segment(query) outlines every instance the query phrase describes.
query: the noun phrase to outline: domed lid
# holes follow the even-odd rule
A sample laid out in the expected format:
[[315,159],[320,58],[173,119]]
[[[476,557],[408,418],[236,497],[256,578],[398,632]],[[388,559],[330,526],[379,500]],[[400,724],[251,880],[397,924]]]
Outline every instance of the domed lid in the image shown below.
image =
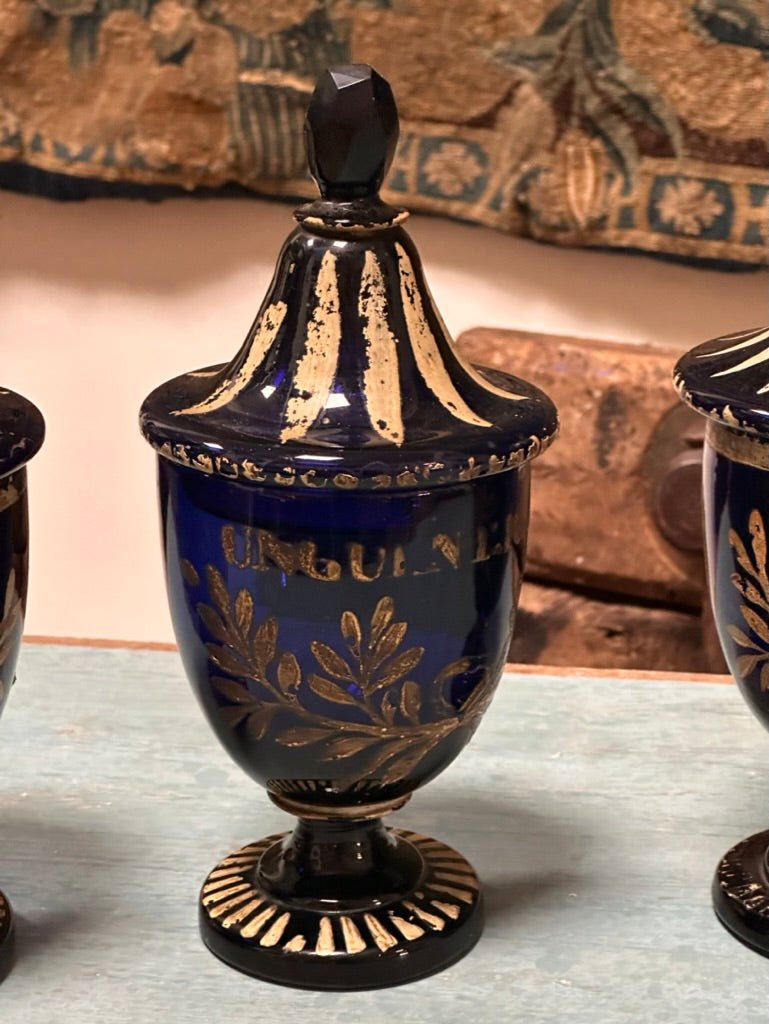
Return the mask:
[[401,225],[407,214],[384,203],[378,193],[397,142],[398,116],[389,84],[367,65],[332,68],[320,77],[308,110],[305,132],[310,168],[322,196],[295,213],[298,225],[283,247],[271,285],[242,347],[231,363],[185,374],[157,388],[142,405],[141,426],[146,439],[165,457],[203,471],[247,480],[311,486],[368,487],[426,486],[518,466],[548,445],[557,431],[556,407],[539,389],[508,374],[472,366],[458,353],[427,288],[415,247]]
[[44,441],[45,425],[41,413],[31,402],[14,392],[0,388],[0,478],[20,468],[36,454]]
[[731,426],[764,436],[769,436],[769,328],[753,328],[717,338],[693,348],[680,359],[674,371],[675,386],[685,401],[702,414]]

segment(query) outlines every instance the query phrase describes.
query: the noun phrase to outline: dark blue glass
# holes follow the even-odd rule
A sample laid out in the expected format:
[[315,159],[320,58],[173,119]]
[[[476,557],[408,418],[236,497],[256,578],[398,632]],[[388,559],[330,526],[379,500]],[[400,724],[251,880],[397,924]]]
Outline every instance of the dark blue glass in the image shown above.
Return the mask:
[[[767,536],[769,517],[769,387],[766,376],[769,330],[762,328],[736,332],[696,347],[681,358],[675,370],[675,383],[683,399],[708,418],[703,464],[704,510],[710,592],[716,625],[726,660],[746,702],[761,722],[769,728],[769,554]],[[769,957],[769,830],[745,838],[727,851],[718,865],[712,885],[713,907],[722,924],[747,946]]]
[[[24,398],[8,390],[0,389],[0,714],[3,709],[15,680],[16,666],[22,638],[27,588],[29,535],[28,524],[26,463],[36,454],[44,439],[44,422],[39,410]],[[12,964],[14,943],[13,918],[10,903],[0,891],[0,981],[5,977]]]
[[436,839],[385,827],[380,820],[451,762],[472,736],[500,678],[509,645],[522,572],[529,507],[529,463],[551,443],[557,431],[557,410],[538,388],[508,373],[471,366],[457,350],[429,293],[415,246],[402,226],[407,214],[384,203],[376,192],[396,146],[397,112],[389,85],[369,66],[331,68],[321,76],[307,114],[308,153],[322,197],[296,211],[297,226],[283,245],[271,284],[243,344],[230,362],[183,374],[155,389],[142,406],[141,428],[160,457],[159,478],[169,596],[181,657],[204,712],[227,751],[280,807],[300,819],[292,835],[267,837],[229,856],[212,870],[201,891],[200,926],[205,943],[228,964],[260,977],[297,986],[351,989],[398,983],[424,976],[453,962],[474,946],[483,923],[478,879],[466,859]]
[[[276,791],[308,792],[305,801],[350,807],[405,795],[440,772],[469,740],[496,686],[509,646],[524,554],[529,504],[529,466],[475,481],[431,489],[376,493],[312,492],[244,484],[182,467],[160,458],[159,469],[168,587],[174,625],[187,672],[208,719],[229,753],[254,779]],[[371,647],[377,609],[389,617],[381,659],[360,657]],[[253,650],[271,619],[278,633],[268,644],[269,660],[260,667]],[[287,689],[277,682],[283,657],[283,674],[295,672]]]
[[26,487],[26,470],[23,468],[0,479],[0,714],[4,706],[15,678],[16,664],[21,642],[27,585],[28,549],[28,521]]
[[729,668],[750,708],[763,724],[769,729],[769,579],[767,575],[765,529],[769,524],[769,470],[737,461],[720,453],[710,444],[706,444],[704,456],[704,498],[710,590],[719,637]]

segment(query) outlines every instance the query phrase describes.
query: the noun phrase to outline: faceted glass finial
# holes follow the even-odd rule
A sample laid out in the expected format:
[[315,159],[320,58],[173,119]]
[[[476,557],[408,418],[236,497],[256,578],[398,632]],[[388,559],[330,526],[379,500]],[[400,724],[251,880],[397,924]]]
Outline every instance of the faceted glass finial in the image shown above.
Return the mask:
[[305,138],[310,169],[323,197],[327,199],[350,200],[376,195],[392,160],[398,137],[398,113],[389,83],[369,66],[361,64],[334,67],[327,70],[318,81],[307,112],[305,124]]

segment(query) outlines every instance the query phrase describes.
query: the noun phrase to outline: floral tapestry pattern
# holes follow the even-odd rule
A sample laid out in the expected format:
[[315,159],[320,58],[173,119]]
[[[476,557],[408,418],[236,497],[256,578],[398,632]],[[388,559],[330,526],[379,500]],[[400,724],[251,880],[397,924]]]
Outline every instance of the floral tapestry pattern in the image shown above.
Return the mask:
[[97,193],[111,182],[127,186],[218,187],[235,183],[262,195],[311,196],[314,188],[305,176],[302,131],[304,110],[318,73],[331,63],[369,62],[390,79],[400,104],[402,132],[386,198],[416,210],[440,213],[560,244],[624,248],[751,265],[766,262],[769,201],[766,134],[769,21],[765,0],[537,0],[514,4],[483,0],[289,0],[281,5],[261,0],[0,0],[0,184],[35,188],[28,168],[68,175],[43,186],[47,191]]

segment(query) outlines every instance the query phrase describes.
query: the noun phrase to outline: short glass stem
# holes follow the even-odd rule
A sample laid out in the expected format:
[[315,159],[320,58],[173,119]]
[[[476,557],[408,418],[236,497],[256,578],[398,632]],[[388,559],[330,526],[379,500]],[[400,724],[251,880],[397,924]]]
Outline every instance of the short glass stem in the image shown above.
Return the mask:
[[274,898],[315,904],[339,903],[349,907],[357,904],[375,906],[401,897],[417,887],[424,870],[424,860],[412,844],[396,837],[384,827],[381,820],[324,821],[300,819],[293,833],[267,851],[260,862],[257,877],[258,884]]

